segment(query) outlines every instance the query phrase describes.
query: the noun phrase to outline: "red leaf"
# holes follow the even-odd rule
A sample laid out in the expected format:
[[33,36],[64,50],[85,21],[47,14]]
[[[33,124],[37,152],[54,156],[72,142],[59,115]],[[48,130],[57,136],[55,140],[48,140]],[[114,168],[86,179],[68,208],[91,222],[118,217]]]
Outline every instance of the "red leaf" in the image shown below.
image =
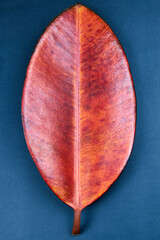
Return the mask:
[[22,107],[23,124],[26,141],[30,152],[43,178],[56,195],[63,201],[75,210],[75,218],[73,230],[73,234],[79,233],[80,221],[80,214],[81,210],[101,196],[119,176],[127,161],[131,151],[134,139],[136,115],[135,110],[136,106],[135,94],[131,75],[127,59],[121,46],[115,35],[106,23],[97,15],[87,8],[78,4],[65,11],[52,22],[41,37],[32,57],[28,68],[23,92]]

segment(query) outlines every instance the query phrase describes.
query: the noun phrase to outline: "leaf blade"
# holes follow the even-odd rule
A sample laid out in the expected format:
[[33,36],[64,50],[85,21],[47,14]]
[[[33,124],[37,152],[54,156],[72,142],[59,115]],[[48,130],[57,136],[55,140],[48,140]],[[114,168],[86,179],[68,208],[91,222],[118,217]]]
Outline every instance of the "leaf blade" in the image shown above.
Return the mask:
[[109,27],[102,19],[87,8],[81,5],[77,5],[64,12],[55,20],[51,24],[41,38],[32,57],[27,73],[23,94],[22,107],[23,123],[26,140],[32,156],[43,178],[60,199],[75,209],[81,210],[102,195],[117,178],[124,167],[130,154],[134,139],[136,115],[135,110],[136,104],[133,83],[129,68],[128,62],[122,48],[113,32]]

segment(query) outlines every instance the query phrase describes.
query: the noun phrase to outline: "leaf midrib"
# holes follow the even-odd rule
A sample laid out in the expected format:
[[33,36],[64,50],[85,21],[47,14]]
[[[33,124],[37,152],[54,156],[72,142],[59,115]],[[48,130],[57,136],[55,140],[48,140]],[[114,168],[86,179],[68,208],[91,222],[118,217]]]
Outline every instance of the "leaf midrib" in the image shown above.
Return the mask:
[[77,3],[76,8],[76,43],[77,41],[76,48],[76,72],[75,93],[75,134],[74,136],[75,138],[74,162],[74,205],[75,209],[80,209],[81,202],[80,199],[80,168],[79,164],[80,158],[80,92],[79,87],[80,81],[80,48],[79,43],[80,45],[79,38],[79,7]]

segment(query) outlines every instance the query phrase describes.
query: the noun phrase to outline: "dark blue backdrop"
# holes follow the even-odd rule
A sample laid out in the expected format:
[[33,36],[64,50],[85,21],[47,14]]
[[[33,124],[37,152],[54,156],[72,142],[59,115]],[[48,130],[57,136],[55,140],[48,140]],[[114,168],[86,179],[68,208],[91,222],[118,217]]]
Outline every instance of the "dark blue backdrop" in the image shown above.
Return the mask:
[[[125,51],[129,61],[134,81],[137,98],[137,128],[135,142],[131,157],[124,171],[114,185],[98,200],[82,211],[82,234],[75,239],[96,240],[160,240],[160,234],[160,176],[160,60],[160,0],[151,0],[87,0],[80,2],[93,10],[109,24],[119,39]],[[0,0],[0,7],[0,132],[0,240],[42,240],[55,239],[62,240],[74,239],[71,235],[73,216],[73,210],[58,199],[51,191],[42,179],[28,151],[23,134],[20,111],[22,90],[27,66],[35,46],[40,36],[50,21],[66,8],[77,2],[69,0]]]

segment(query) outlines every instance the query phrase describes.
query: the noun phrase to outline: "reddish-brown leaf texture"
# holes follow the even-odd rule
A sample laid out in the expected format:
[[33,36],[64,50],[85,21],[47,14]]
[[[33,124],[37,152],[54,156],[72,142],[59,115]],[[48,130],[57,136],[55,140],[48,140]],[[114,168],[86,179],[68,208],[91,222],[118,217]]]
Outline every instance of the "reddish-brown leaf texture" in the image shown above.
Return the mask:
[[[75,220],[79,226],[80,216],[80,211],[103,194],[117,178],[124,167],[132,149],[135,131],[135,122],[136,118],[135,109],[135,94],[131,75],[127,59],[121,46],[115,35],[106,23],[96,14],[84,6],[77,4],[64,12],[55,19],[49,26],[41,37],[32,57],[28,68],[24,87],[22,103],[22,110],[23,124],[25,136],[29,150],[43,178],[49,186],[59,198],[75,210]],[[80,230],[73,230],[74,234]]]

